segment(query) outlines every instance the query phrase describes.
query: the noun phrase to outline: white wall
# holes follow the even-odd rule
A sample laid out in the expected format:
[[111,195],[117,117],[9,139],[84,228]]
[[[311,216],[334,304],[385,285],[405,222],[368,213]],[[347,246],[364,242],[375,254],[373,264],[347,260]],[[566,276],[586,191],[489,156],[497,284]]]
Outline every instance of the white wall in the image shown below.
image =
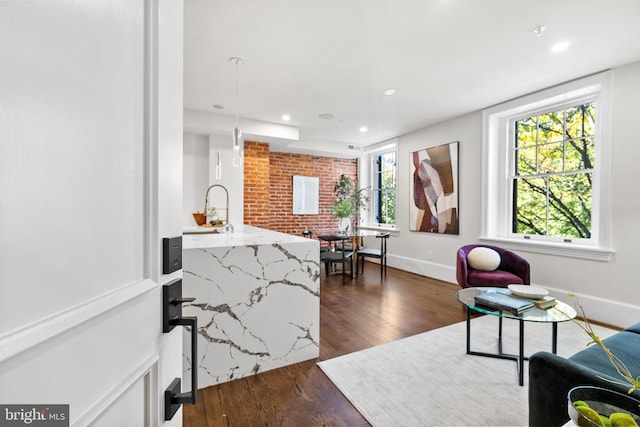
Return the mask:
[[[389,242],[390,265],[455,283],[455,252],[461,245],[477,243],[480,232],[481,180],[481,146],[482,118],[480,111],[417,131],[399,138],[399,160],[398,223],[399,235]],[[532,283],[551,289],[556,296],[565,297],[569,291],[578,295],[590,318],[619,326],[625,326],[640,321],[640,285],[637,278],[640,232],[639,212],[640,204],[634,173],[640,153],[637,128],[637,118],[640,112],[637,101],[640,97],[640,62],[614,69],[613,190],[613,242],[616,253],[611,262],[605,262],[521,252],[530,262]],[[410,201],[409,152],[446,143],[460,140],[459,166],[460,198],[460,234],[456,236],[414,232],[408,232],[408,208]]]
[[203,211],[205,200],[205,193],[208,187],[209,177],[209,141],[208,136],[185,133],[183,137],[183,218],[182,223],[186,226],[194,226],[195,224],[192,214],[197,211]]
[[[243,166],[232,168],[232,145],[231,132],[227,135],[203,135],[185,132],[183,138],[184,142],[183,151],[184,162],[183,173],[183,227],[192,227],[196,225],[191,213],[204,210],[205,194],[210,186],[216,184],[224,186],[229,193],[229,222],[233,225],[240,225],[244,223],[244,170]],[[226,199],[224,190],[216,187],[209,191],[209,207],[226,207]],[[216,153],[221,151],[222,159],[222,178],[218,181],[215,176]]]
[[[227,134],[217,134],[209,135],[209,185],[218,184],[224,186],[227,190],[229,194],[229,223],[237,225],[244,223],[244,163],[239,167],[232,167],[232,144],[231,131]],[[224,208],[226,203],[224,191],[219,188],[212,188],[209,194],[209,206],[220,207]],[[215,173],[216,157],[218,152],[221,152],[222,176],[220,180],[216,180]]]
[[[409,271],[455,283],[455,253],[460,246],[479,242],[481,197],[482,113],[479,111],[398,137],[398,194],[397,233],[389,242],[389,265]],[[611,262],[592,261],[521,252],[532,264],[532,283],[551,289],[556,296],[563,297],[569,292],[577,294],[591,318],[619,326],[624,326],[640,320],[640,285],[636,284],[635,267],[639,251],[636,246],[640,239],[640,224],[636,219],[640,210],[640,202],[632,173],[640,153],[638,134],[635,130],[639,110],[637,101],[640,97],[640,62],[615,69],[614,81],[613,240],[616,253]],[[408,231],[410,192],[411,185],[409,155],[413,151],[459,140],[459,167],[460,199],[459,235],[443,235]],[[191,205],[185,200],[185,216],[191,217],[191,208],[202,209],[203,200]],[[232,201],[241,203],[242,193],[235,183]],[[189,168],[197,169],[202,160],[195,160],[185,165],[185,174]],[[363,158],[360,165],[368,165],[368,159]],[[186,134],[185,141],[195,138]],[[185,151],[185,162],[191,161]],[[363,172],[363,178],[369,173]]]
[[[432,126],[401,137],[398,141],[398,157],[397,168],[398,172],[397,227],[399,233],[389,243],[390,258],[389,264],[405,270],[455,283],[455,255],[458,248],[463,245],[475,240],[479,234],[480,218],[481,128],[481,113],[477,112],[466,116]],[[447,235],[409,231],[409,208],[411,201],[411,193],[412,182],[411,175],[410,152],[455,141],[459,141],[459,235]]]

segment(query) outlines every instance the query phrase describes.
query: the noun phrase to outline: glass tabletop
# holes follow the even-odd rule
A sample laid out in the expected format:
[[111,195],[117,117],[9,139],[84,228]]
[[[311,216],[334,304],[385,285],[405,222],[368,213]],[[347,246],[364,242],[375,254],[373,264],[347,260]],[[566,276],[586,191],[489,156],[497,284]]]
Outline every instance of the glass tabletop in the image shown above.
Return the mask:
[[513,319],[535,322],[563,322],[575,318],[577,314],[575,309],[570,305],[556,299],[557,303],[553,308],[545,309],[533,308],[525,311],[519,315],[505,311],[493,310],[483,306],[479,306],[475,304],[474,297],[482,293],[493,292],[509,293],[509,289],[496,287],[472,287],[459,290],[456,294],[456,299],[472,310],[482,313]]
[[383,231],[372,230],[366,229],[361,229],[357,230],[353,230],[348,232],[349,235],[353,237],[372,237],[384,234],[386,234],[389,232]]
[[386,234],[386,232],[382,232],[373,230],[352,230],[345,233],[340,233],[338,232],[334,233],[330,233],[318,236],[319,239],[322,238],[326,240],[329,238],[333,240],[346,240],[351,238],[366,237],[374,237],[379,235]]

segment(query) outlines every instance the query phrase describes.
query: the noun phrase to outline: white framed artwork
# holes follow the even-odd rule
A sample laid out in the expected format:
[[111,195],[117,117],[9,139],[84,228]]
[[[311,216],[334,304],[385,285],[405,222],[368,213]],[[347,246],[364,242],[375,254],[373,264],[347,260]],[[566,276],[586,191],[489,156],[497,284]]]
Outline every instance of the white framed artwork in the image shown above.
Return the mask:
[[319,206],[319,177],[297,176],[293,176],[293,195],[292,199],[294,215],[317,215]]

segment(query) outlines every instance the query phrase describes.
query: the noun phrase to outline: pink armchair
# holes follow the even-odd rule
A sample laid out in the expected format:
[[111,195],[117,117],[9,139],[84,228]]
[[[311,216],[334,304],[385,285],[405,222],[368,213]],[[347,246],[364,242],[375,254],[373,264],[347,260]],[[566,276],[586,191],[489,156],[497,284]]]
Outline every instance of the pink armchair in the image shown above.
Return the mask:
[[[478,245],[474,244],[461,247],[457,253],[456,275],[458,284],[463,288],[478,286],[477,287],[485,286],[490,287],[502,287],[506,288],[509,284],[530,284],[530,266],[527,260],[512,252],[502,248],[488,245]],[[467,260],[467,256],[472,249],[479,246],[489,248],[494,250],[500,254],[501,262],[497,269],[493,271],[488,271],[476,270],[468,266]]]

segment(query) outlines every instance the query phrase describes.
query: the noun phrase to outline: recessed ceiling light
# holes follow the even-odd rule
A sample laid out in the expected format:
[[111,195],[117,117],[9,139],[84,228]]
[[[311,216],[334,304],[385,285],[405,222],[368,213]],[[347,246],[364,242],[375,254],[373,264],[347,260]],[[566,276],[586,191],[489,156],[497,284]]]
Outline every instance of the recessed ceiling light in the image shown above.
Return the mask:
[[395,89],[388,89],[383,92],[385,94],[383,95],[389,96],[393,95],[397,92],[396,91]]
[[225,108],[223,106],[219,104],[217,104],[213,105],[213,108],[216,109],[221,109]]
[[322,113],[318,115],[319,118],[325,120],[332,120],[334,117],[334,115],[330,113]]
[[555,53],[559,53],[565,51],[570,45],[571,44],[567,41],[561,41],[563,42],[559,42],[552,46],[551,51]]
[[283,114],[285,115],[281,115],[283,116],[281,117],[283,121],[288,121],[292,118],[287,114]]
[[546,29],[546,27],[542,25],[537,25],[539,26],[534,27],[532,31],[537,37],[541,37]]
[[368,130],[366,126],[361,126],[359,130],[360,130],[361,134],[362,133],[368,132],[366,131]]

